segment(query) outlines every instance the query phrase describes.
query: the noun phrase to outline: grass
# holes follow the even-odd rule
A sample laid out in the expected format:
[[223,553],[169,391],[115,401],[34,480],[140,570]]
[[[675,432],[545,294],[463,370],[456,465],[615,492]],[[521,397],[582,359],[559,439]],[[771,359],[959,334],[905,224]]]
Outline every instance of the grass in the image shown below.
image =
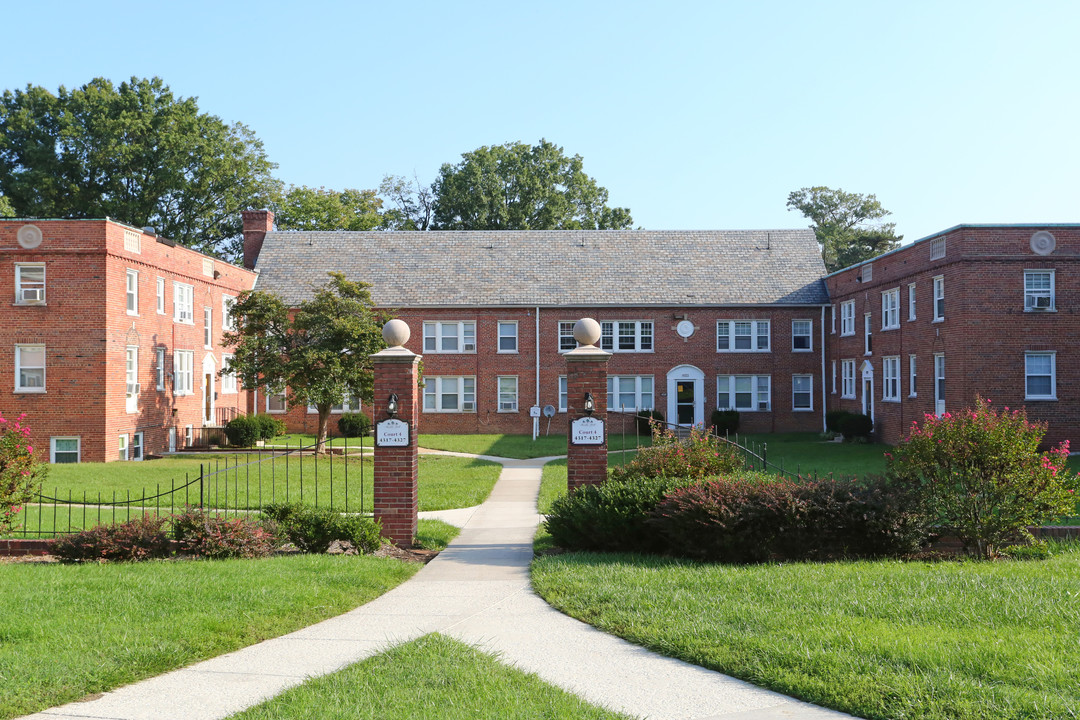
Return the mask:
[[[546,436],[542,435],[533,441],[531,435],[486,434],[474,435],[433,435],[419,434],[418,441],[420,447],[432,449],[509,458],[523,459],[564,455],[567,453],[567,440],[564,432],[556,435]],[[652,438],[628,434],[613,434],[608,436],[608,447],[611,451],[650,445]]]
[[[282,447],[310,447],[316,444],[316,435],[312,433],[289,433],[267,441],[267,446]],[[329,447],[333,448],[344,447],[357,448],[362,447],[370,449],[374,447],[374,438],[370,436],[349,438],[328,436],[327,441]]]
[[1051,560],[1024,562],[867,562],[741,566],[698,564],[664,558],[583,553],[540,557],[533,563],[533,585],[548,602],[570,615],[651,649],[795,696],[867,718],[949,720],[1077,717],[1080,712],[1080,648],[1075,639],[1080,623],[1080,543],[1058,544]]
[[[538,513],[545,514],[549,512],[552,504],[556,498],[566,495],[567,489],[567,462],[565,458],[551,461],[544,465],[538,500]],[[631,461],[635,453],[631,450],[624,453],[613,453],[608,455],[608,465],[609,469]]]
[[446,720],[564,718],[615,720],[629,716],[598,708],[525,672],[503,665],[495,657],[439,634],[432,634],[398,646],[332,674],[313,679],[274,698],[231,717],[235,720],[354,720],[362,718],[393,718],[397,720],[425,720],[434,717]]
[[416,536],[416,544],[425,549],[442,551],[460,532],[460,528],[438,520],[419,518]]
[[128,564],[0,564],[0,679],[0,718],[11,718],[75,700],[290,632],[357,607],[411,577],[421,565],[386,558],[301,555],[255,560],[156,562]]
[[747,445],[760,454],[764,444],[769,463],[782,467],[785,471],[809,475],[815,472],[820,476],[831,473],[837,476],[864,476],[868,474],[884,474],[886,467],[884,453],[890,450],[891,446],[878,444],[838,443],[825,441],[816,433],[776,433],[766,434],[737,435],[740,444]]

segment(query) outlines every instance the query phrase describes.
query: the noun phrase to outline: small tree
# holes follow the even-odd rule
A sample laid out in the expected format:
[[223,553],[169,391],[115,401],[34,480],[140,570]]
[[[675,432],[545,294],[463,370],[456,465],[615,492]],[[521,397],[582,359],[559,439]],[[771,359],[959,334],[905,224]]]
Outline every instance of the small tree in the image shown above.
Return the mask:
[[931,521],[938,521],[959,537],[967,550],[987,559],[996,555],[1003,543],[1030,535],[1026,527],[1050,521],[1073,510],[1080,477],[1064,469],[1068,454],[1068,440],[1047,453],[1038,450],[1047,425],[1028,421],[1025,410],[994,412],[988,400],[976,397],[976,407],[957,414],[927,415],[922,423],[914,422],[906,439],[888,457],[890,473],[901,480],[919,484]]
[[21,415],[12,422],[0,415],[0,533],[10,532],[14,526],[14,519],[25,504],[32,500],[48,471],[48,466],[39,461],[30,438],[30,429],[22,423],[26,415]]
[[230,312],[235,330],[224,334],[224,343],[236,345],[235,355],[229,367],[220,372],[234,372],[246,390],[262,386],[287,389],[290,404],[315,406],[318,412],[317,451],[323,451],[331,409],[345,397],[355,395],[370,402],[373,388],[373,371],[370,355],[385,347],[381,332],[384,319],[377,314],[366,283],[350,281],[341,273],[331,272],[328,284],[314,290],[313,297],[291,308],[277,295],[259,291],[242,292]]

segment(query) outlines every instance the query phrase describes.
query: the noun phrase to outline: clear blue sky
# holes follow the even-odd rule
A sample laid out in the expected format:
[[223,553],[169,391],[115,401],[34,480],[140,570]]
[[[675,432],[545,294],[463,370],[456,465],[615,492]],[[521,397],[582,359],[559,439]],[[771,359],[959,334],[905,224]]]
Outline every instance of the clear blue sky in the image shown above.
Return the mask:
[[610,191],[611,204],[630,207],[636,225],[652,229],[804,227],[803,217],[784,208],[790,190],[821,184],[878,196],[909,241],[962,222],[1077,222],[1077,174],[1080,163],[1080,6],[1078,2],[618,2],[229,2],[39,2],[5,6],[0,88],[78,86],[99,75],[117,82],[133,76],[161,76],[178,96],[198,96],[200,109],[253,128],[286,182],[335,188],[374,188],[385,173],[412,175],[430,183],[440,165],[482,145],[546,138],[583,157],[586,171]]

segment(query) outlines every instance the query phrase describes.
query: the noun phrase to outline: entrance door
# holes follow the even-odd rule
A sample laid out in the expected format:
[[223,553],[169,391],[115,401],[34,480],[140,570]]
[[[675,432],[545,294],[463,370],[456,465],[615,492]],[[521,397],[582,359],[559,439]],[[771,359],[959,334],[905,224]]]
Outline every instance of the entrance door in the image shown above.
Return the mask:
[[696,382],[692,380],[683,380],[676,383],[676,390],[677,422],[680,426],[689,426],[695,424],[696,388]]
[[175,427],[169,427],[168,430],[168,449],[170,453],[176,453],[177,436],[177,432]]
[[874,420],[874,376],[872,364],[867,360],[862,367],[862,413]]
[[934,388],[935,414],[941,417],[945,412],[945,356],[942,354],[934,354]]
[[215,386],[214,379],[216,375],[216,364],[212,355],[208,354],[204,358],[202,369],[204,380],[203,386],[204,392],[203,411],[204,409],[203,422],[203,426],[213,426],[215,423]]
[[704,373],[694,366],[683,365],[672,369],[667,376],[667,419],[669,423],[685,427],[704,425]]

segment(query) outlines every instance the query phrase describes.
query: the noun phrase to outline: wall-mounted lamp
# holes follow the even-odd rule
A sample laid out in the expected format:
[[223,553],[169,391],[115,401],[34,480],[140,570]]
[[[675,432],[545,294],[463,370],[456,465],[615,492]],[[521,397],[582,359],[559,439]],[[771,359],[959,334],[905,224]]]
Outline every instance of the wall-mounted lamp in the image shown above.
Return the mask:
[[855,277],[855,281],[858,283],[862,283],[864,281],[863,280],[860,274]]
[[595,407],[594,399],[590,392],[585,393],[584,406],[584,411],[586,414],[591,416],[594,411]]
[[396,416],[399,408],[399,401],[396,393],[391,393],[387,402],[386,408],[388,415],[392,418]]

